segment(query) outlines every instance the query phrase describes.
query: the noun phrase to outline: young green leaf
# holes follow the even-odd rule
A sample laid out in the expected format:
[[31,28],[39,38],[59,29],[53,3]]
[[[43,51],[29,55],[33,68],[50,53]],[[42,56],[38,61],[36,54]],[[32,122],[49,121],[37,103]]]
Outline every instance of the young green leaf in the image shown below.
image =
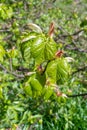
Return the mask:
[[23,57],[26,61],[30,60],[30,57],[35,59],[36,64],[39,64],[45,61],[45,60],[49,60],[53,58],[54,57],[57,50],[57,45],[54,41],[53,39],[48,36],[46,36],[42,33],[40,34],[33,32],[29,33],[26,37],[25,35],[24,37],[20,46],[21,46],[21,52]]
[[37,91],[41,91],[42,90],[42,86],[37,79],[33,78],[31,78],[30,83],[30,84],[32,88],[33,89]]
[[54,79],[54,83],[62,84],[63,83],[66,81],[67,81],[68,76],[70,69],[70,67],[68,63],[66,62],[68,61],[63,58],[59,58],[54,61],[50,62],[47,68],[47,73],[48,77],[50,77],[53,81]]
[[50,85],[48,88],[48,86],[43,89],[43,93],[42,94],[44,95],[44,99],[47,100],[51,97],[53,93],[53,90]]
[[31,55],[30,50],[31,45],[33,41],[37,36],[35,33],[29,33],[26,37],[25,35],[21,42],[20,47],[20,51],[21,49],[22,56],[24,59],[24,60],[28,61],[29,60]]
[[43,87],[44,86],[46,82],[46,77],[45,72],[42,76],[41,74],[37,72],[36,74],[36,78],[40,83]]
[[39,35],[41,36],[37,36],[37,37],[33,43],[32,42],[31,49],[32,57],[35,58],[37,64],[39,64],[46,60],[49,60],[53,58],[54,57],[57,50],[57,46],[55,42],[50,38],[45,36],[46,35]]
[[25,92],[26,95],[31,96],[32,96],[32,90],[30,84],[27,85],[29,86],[24,86],[23,88]]

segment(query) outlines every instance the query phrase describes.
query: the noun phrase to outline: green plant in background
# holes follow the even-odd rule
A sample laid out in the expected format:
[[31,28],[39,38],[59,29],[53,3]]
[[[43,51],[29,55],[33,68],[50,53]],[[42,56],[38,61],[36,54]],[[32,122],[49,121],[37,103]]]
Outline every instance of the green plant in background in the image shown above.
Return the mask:
[[0,18],[4,20],[7,19],[11,18],[13,14],[13,11],[11,7],[4,5],[6,4],[1,3],[0,6]]

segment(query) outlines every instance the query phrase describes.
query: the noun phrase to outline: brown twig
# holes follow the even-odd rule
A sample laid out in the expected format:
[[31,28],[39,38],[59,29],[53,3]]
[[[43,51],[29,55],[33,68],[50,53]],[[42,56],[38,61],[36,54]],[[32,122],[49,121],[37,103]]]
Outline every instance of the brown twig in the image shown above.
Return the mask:
[[7,30],[1,29],[0,32],[10,32],[10,30]]
[[81,71],[85,71],[86,68],[87,70],[87,65],[85,66],[84,66],[80,68],[79,68],[75,71],[72,73],[72,75]]
[[13,71],[12,62],[12,58],[9,59],[10,71],[12,72]]
[[79,31],[72,33],[74,34],[69,34],[61,35],[58,37],[68,38],[66,37],[73,36],[80,35],[83,31],[84,33],[84,29],[80,29],[82,30],[77,30]]
[[4,66],[0,64],[0,68],[3,70],[4,70],[5,73],[9,73],[9,74],[13,75],[18,78],[24,78],[25,76],[29,76],[35,73],[36,72],[28,72],[24,75],[25,74],[19,74],[15,72],[13,72],[9,70],[7,70]]
[[0,64],[0,68],[4,70],[6,74],[7,73],[11,74],[19,78],[24,78],[24,75],[22,74],[18,74],[14,72],[7,70],[4,66]]
[[87,93],[81,93],[83,94],[79,94],[71,95],[65,95],[68,97],[74,97],[85,96],[87,95]]

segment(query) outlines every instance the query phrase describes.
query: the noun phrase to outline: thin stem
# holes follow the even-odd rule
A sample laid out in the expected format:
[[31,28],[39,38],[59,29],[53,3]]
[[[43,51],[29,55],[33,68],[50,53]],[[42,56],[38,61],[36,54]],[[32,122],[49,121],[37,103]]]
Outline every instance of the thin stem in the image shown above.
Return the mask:
[[13,69],[12,66],[12,58],[9,59],[10,67],[10,68],[11,73]]
[[81,93],[83,94],[79,94],[71,95],[65,95],[68,97],[74,97],[85,96],[87,95],[87,93]]
[[79,68],[75,71],[72,73],[72,75],[81,71],[85,71],[86,68],[87,70],[87,65],[85,66],[84,66],[80,68]]
[[24,75],[22,74],[18,74],[14,72],[7,70],[4,66],[0,64],[0,68],[4,70],[6,74],[7,73],[8,73],[20,78],[24,78]]

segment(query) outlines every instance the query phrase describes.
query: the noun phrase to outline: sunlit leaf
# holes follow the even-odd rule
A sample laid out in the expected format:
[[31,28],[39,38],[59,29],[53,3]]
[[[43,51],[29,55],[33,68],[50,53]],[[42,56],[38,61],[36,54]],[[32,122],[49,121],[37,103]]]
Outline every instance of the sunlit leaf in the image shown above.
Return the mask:
[[70,67],[67,62],[68,61],[63,58],[58,58],[57,60],[50,62],[47,68],[47,73],[50,78],[54,80],[54,82],[60,84],[65,82],[65,80],[66,82],[70,71]]

